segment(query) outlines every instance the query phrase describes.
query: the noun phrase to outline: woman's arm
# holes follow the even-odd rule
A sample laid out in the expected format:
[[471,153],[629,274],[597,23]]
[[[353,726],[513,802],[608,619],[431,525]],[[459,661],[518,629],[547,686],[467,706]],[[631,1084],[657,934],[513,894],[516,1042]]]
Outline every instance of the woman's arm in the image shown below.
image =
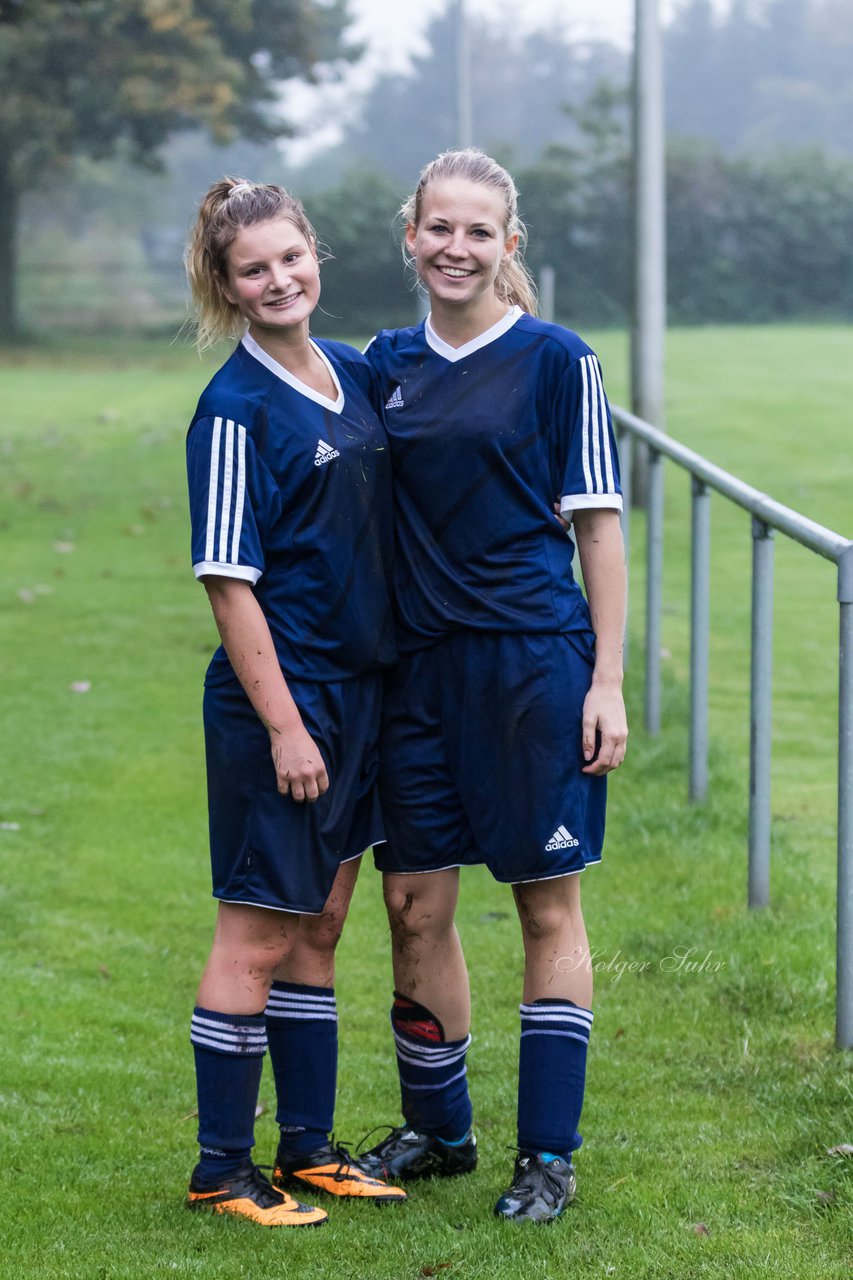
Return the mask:
[[208,575],[203,580],[222,642],[237,677],[269,734],[279,791],[284,795],[290,794],[294,802],[315,801],[328,790],[329,780],[319,748],[306,730],[282,673],[267,622],[248,582],[228,577]]
[[[588,763],[582,772],[598,775],[604,774],[619,766],[624,758],[628,730],[622,691],[623,669],[623,648],[627,587],[624,550],[618,512],[612,509],[592,509],[576,510],[572,521],[596,640],[596,658],[591,687],[584,702],[583,721],[583,754]],[[600,734],[600,746],[594,761],[596,733]]]

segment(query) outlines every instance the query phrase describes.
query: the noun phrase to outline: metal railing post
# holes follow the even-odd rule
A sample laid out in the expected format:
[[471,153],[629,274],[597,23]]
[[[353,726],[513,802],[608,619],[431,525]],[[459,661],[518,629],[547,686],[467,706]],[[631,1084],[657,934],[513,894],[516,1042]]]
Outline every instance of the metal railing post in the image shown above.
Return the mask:
[[657,450],[649,448],[649,473],[647,539],[646,626],[645,724],[650,735],[655,736],[661,731],[661,676],[660,667],[663,561],[664,486],[663,457]]
[[[618,441],[620,474],[623,502],[621,521],[628,586],[628,591],[630,594],[630,523],[632,503],[632,478],[633,438],[630,432],[624,431],[619,434]],[[627,669],[629,653],[628,603],[626,598],[626,614],[623,641],[623,667]]]
[[765,905],[769,899],[770,790],[772,659],[773,538],[774,529],[838,565],[838,598],[840,606],[839,667],[837,950],[836,1040],[839,1048],[853,1048],[853,542],[767,496],[622,407],[612,406],[613,420],[626,444],[631,437],[648,447],[653,476],[648,515],[648,568],[646,638],[646,715],[651,731],[656,732],[660,721],[660,636],[663,506],[661,458],[670,459],[694,476],[693,543],[693,597],[691,601],[691,789],[699,787],[700,769],[702,655],[694,651],[703,633],[701,583],[705,574],[700,547],[704,544],[705,498],[700,492],[703,485],[752,514],[753,547],[749,850],[749,905]]
[[840,606],[839,645],[839,742],[838,765],[838,825],[836,977],[836,1042],[839,1048],[853,1048],[853,544],[840,557],[838,565],[838,598]]
[[708,693],[709,671],[710,601],[710,494],[706,485],[696,477],[692,475],[691,613],[690,652],[689,798],[693,803],[704,801],[707,794],[708,772]]
[[750,731],[749,840],[748,904],[752,907],[766,906],[769,901],[770,841],[770,793],[773,612],[774,530],[753,514],[752,521],[753,555]]

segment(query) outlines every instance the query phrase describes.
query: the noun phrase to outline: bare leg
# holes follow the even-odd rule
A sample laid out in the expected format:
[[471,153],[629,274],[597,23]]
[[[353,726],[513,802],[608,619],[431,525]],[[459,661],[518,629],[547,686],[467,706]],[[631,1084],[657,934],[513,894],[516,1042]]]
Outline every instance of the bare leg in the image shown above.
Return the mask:
[[525,1003],[546,998],[568,999],[585,1009],[591,1008],[593,987],[589,948],[580,902],[580,874],[574,874],[555,879],[514,885],[513,890],[522,930],[525,954],[525,969],[523,999]]
[[301,915],[290,951],[277,967],[274,976],[276,981],[330,988],[335,984],[335,950],[342,932],[362,860],[356,857],[340,866],[322,914],[318,916]]
[[469,1034],[471,1015],[468,975],[460,940],[454,922],[459,884],[459,869],[455,868],[417,875],[387,874],[382,879],[392,938],[392,959],[395,988],[401,994],[425,1006],[442,1023],[447,1041],[462,1040]]
[[201,1007],[229,1014],[257,1014],[263,1011],[276,968],[291,948],[299,923],[299,915],[236,903],[220,902],[213,945],[201,980],[196,1003]]

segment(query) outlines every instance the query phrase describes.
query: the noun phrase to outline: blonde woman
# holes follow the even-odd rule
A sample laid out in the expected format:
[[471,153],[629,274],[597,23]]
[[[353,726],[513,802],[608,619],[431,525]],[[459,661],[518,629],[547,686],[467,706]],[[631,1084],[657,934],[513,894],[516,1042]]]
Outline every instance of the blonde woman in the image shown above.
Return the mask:
[[[476,149],[447,152],[428,165],[404,210],[406,252],[429,296],[430,314],[417,328],[381,332],[365,352],[381,379],[393,463],[396,531],[395,599],[401,660],[386,680],[380,788],[388,840],[377,852],[391,927],[395,989],[392,1016],[405,1121],[359,1161],[376,1175],[403,1179],[470,1172],[477,1158],[465,1064],[470,1038],[470,1003],[465,962],[454,922],[460,866],[482,862],[514,892],[524,948],[516,1166],[494,1212],[508,1220],[548,1222],[560,1216],[575,1192],[574,1165],[592,1019],[589,950],[580,901],[580,871],[601,859],[607,774],[624,757],[627,729],[621,688],[625,585],[617,458],[599,361],[577,334],[535,318],[535,295],[521,259],[516,189],[508,172]],[[588,601],[572,576],[576,545]],[[564,523],[553,517],[556,495]]]
[[[317,238],[299,201],[280,187],[227,178],[214,185],[202,201],[187,257],[202,346],[224,337],[239,338],[236,348],[202,394],[187,440],[194,573],[205,586],[222,642],[206,671],[204,705],[213,890],[219,908],[213,945],[199,989],[191,1030],[198,1089],[200,1155],[189,1187],[188,1206],[236,1215],[272,1227],[321,1225],[328,1215],[291,1198],[293,1188],[379,1201],[403,1201],[405,1193],[363,1173],[331,1139],[338,1048],[333,959],[364,849],[382,837],[376,790],[381,673],[395,657],[387,582],[391,526],[390,465],[371,370],[360,353],[340,344],[311,339],[309,325],[321,291]],[[252,1160],[253,1128],[263,1057],[268,1044],[275,1077],[281,1135],[271,1183]]]

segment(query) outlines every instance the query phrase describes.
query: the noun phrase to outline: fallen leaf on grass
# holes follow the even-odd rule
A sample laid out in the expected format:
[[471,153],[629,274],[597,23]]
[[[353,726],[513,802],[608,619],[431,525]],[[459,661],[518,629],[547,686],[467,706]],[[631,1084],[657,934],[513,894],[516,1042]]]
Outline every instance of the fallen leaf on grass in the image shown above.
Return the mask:
[[820,1204],[826,1205],[833,1204],[836,1199],[835,1193],[831,1191],[823,1191],[821,1190],[816,1192],[815,1197]]
[[70,684],[69,689],[71,691],[78,694],[83,694],[88,693],[91,689],[91,682],[87,681],[75,681]]
[[709,1230],[705,1224],[701,1222],[692,1224],[692,1229],[697,1236],[709,1236],[710,1234]]
[[853,1144],[843,1143],[827,1149],[827,1154],[832,1155],[837,1155],[848,1156],[853,1155]]
[[614,1035],[614,1039],[619,1039],[625,1035],[625,1029],[621,1027],[616,1030]]
[[63,554],[68,554],[73,552],[75,548],[73,542],[62,540],[54,541],[53,548],[56,552]]
[[111,980],[112,976],[110,971],[106,965],[102,964],[98,966],[98,971],[101,977],[106,980]]
[[434,1265],[426,1265],[421,1269],[420,1274],[425,1277],[430,1277],[435,1275],[440,1271],[452,1268],[453,1264],[450,1262],[442,1262]]

